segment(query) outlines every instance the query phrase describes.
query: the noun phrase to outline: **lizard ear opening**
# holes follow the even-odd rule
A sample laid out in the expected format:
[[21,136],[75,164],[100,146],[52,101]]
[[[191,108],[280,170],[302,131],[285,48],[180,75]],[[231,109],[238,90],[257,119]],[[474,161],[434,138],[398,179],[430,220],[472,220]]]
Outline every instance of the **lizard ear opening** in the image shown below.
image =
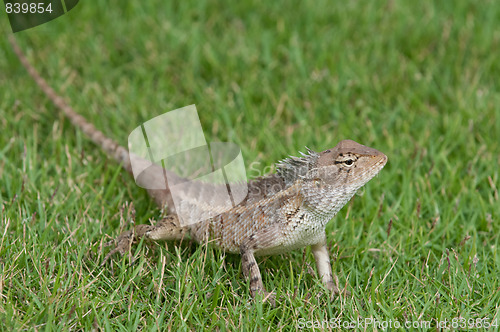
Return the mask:
[[318,153],[306,147],[307,153],[308,154],[300,152],[303,157],[297,157],[291,156],[281,161],[276,164],[277,172],[284,181],[287,187],[291,185],[299,178],[305,176],[310,169],[314,168],[319,157]]

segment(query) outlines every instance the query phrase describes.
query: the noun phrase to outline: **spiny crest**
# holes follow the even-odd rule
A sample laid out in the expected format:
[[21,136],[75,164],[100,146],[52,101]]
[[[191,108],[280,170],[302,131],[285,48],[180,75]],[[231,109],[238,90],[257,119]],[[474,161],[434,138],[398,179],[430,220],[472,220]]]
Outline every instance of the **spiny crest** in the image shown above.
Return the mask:
[[315,167],[317,161],[319,157],[318,153],[306,147],[307,154],[299,152],[303,157],[299,157],[291,156],[281,161],[276,164],[277,172],[284,181],[287,187],[293,184],[297,179],[306,175],[307,171]]

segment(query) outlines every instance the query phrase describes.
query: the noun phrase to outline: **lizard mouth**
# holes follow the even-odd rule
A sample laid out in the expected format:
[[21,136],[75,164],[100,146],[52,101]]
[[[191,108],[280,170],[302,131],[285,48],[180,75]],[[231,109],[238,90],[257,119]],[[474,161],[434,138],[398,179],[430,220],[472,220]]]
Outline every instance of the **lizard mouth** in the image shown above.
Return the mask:
[[372,174],[369,177],[368,181],[372,178],[379,174],[380,170],[385,166],[388,160],[388,157],[384,154],[380,153],[380,155],[372,156],[377,159],[374,162],[371,167],[369,167],[365,174]]
[[388,160],[388,157],[384,154],[383,153],[380,157],[380,160],[376,163],[377,167],[379,165],[382,167],[384,167],[386,164]]

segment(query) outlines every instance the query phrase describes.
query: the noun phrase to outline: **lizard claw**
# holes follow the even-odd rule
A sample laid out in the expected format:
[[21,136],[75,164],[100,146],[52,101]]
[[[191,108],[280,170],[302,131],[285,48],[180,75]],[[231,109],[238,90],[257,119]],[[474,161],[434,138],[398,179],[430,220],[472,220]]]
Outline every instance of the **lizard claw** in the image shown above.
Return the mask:
[[349,297],[351,296],[351,292],[346,289],[340,290],[336,287],[332,290],[330,300],[332,301],[334,300],[342,293],[344,297]]
[[269,303],[273,308],[276,307],[276,294],[273,292],[264,292],[263,297],[263,303]]
[[130,256],[130,250],[134,237],[134,233],[132,229],[123,233],[115,239],[105,243],[104,245],[105,247],[110,246],[115,246],[115,248],[110,251],[105,257],[101,265],[102,266],[107,262],[110,257],[117,253],[123,255],[128,252]]
[[257,288],[259,289],[251,289],[251,295],[254,301],[256,301],[258,297],[262,299],[262,303],[268,303],[274,307],[276,306],[276,296],[275,292],[268,292],[261,288]]

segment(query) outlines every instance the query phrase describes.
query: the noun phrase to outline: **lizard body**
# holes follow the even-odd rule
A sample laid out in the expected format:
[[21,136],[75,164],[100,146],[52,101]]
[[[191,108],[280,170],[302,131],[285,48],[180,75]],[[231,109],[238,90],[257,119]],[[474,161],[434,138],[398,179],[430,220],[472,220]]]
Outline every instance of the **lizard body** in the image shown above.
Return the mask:
[[[172,204],[172,199],[169,190],[148,190],[149,194],[160,208],[168,205],[171,214],[160,220],[154,225],[137,225],[133,229],[123,233],[114,241],[115,248],[108,253],[104,261],[117,252],[124,253],[128,251],[132,240],[143,237],[152,240],[178,240],[189,234],[196,242],[203,243],[209,241],[227,252],[241,254],[243,274],[249,279],[251,295],[264,294],[274,303],[273,295],[265,291],[260,271],[254,256],[279,254],[307,246],[311,246],[319,274],[326,287],[335,293],[340,292],[334,282],[326,242],[325,226],[351,198],[357,190],[377,174],[387,162],[387,158],[383,153],[350,140],[343,140],[334,147],[319,153],[310,150],[301,157],[291,157],[282,161],[277,164],[277,173],[253,180],[244,185],[248,186],[248,195],[244,200],[231,209],[216,216],[191,225],[181,226]],[[19,59],[42,90],[65,115],[111,157],[121,163],[126,171],[132,174],[130,158],[138,158],[130,153],[123,147],[105,135],[73,110],[48,84],[31,65],[11,37],[10,41]],[[155,181],[162,171],[158,170],[147,175],[142,181]]]

